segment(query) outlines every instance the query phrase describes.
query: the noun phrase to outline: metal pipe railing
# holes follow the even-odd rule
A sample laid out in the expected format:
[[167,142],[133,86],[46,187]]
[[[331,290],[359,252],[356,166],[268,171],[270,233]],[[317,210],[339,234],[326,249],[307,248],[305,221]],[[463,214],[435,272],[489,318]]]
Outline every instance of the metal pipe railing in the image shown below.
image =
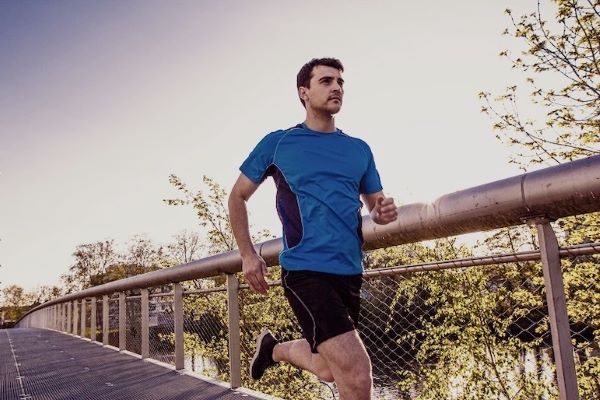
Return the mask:
[[[600,155],[547,168],[445,195],[430,204],[417,203],[398,207],[399,220],[384,226],[373,223],[368,215],[363,218],[363,236],[365,240],[365,249],[374,249],[480,231],[523,224],[528,220],[538,217],[545,217],[551,220],[568,216],[600,211]],[[134,289],[138,289],[232,273],[241,272],[241,260],[239,252],[235,250],[166,269],[155,271],[100,285],[50,301],[32,310],[58,303]],[[255,246],[269,266],[278,265],[278,255],[282,248],[281,238],[263,242]]]
[[[561,399],[573,400],[578,398],[572,348],[569,336],[569,325],[560,265],[560,256],[597,253],[597,244],[560,249],[549,222],[558,218],[600,211],[600,155],[490,183],[443,196],[430,204],[412,204],[398,207],[399,220],[385,226],[376,225],[368,217],[363,217],[363,235],[367,250],[528,223],[536,226],[540,243],[540,251],[515,254],[511,256],[492,256],[484,258],[435,263],[411,267],[415,272],[461,266],[484,265],[500,262],[542,259],[554,353],[557,358],[557,378]],[[232,274],[241,270],[241,260],[236,250],[171,268],[139,275],[91,288],[50,301],[32,310],[22,318],[24,325],[58,328],[67,332],[84,337],[86,328],[86,299],[103,295],[103,343],[108,345],[108,295],[119,292],[119,349],[125,349],[126,334],[125,290],[145,289],[175,282],[175,320],[174,325],[175,347],[175,365],[177,369],[183,369],[183,292],[180,282],[224,274],[228,275],[230,386],[237,387],[240,383],[239,305],[236,300],[240,286]],[[269,266],[278,264],[278,254],[281,249],[281,239],[275,239],[255,245]],[[147,338],[142,338],[143,356],[148,356]],[[63,316],[61,321],[53,322],[53,313]],[[383,270],[367,274],[389,274]],[[147,321],[141,330],[147,335]],[[147,300],[149,292],[145,291],[141,296]],[[147,319],[148,311],[144,309],[143,314]],[[400,273],[398,268],[388,272]],[[58,310],[51,307],[60,304]]]
[[[476,257],[418,264],[414,265],[407,265],[369,270],[364,272],[364,277],[367,278],[422,272],[440,271],[446,269],[493,265],[518,262],[536,261],[541,259],[541,252],[538,250],[533,250],[515,253]],[[588,243],[561,248],[559,250],[560,257],[573,257],[600,253],[600,243]]]

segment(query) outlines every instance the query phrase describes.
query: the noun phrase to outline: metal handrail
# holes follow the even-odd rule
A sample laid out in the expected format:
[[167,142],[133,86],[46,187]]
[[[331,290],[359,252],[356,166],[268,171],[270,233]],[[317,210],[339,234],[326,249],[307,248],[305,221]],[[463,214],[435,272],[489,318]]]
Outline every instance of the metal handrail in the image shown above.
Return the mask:
[[[384,226],[377,225],[368,217],[363,217],[363,236],[367,250],[528,223],[536,227],[539,244],[539,251],[438,262],[385,270],[367,271],[366,276],[415,272],[528,260],[541,259],[560,400],[575,400],[579,398],[560,259],[561,257],[597,253],[600,245],[595,243],[560,249],[550,222],[559,218],[600,211],[600,156],[595,156],[444,195],[430,204],[412,204],[398,207],[399,220]],[[25,319],[25,325],[55,328],[77,335],[79,327],[83,338],[86,327],[86,307],[77,300],[92,298],[92,340],[95,340],[95,302],[97,296],[102,296],[103,344],[108,345],[108,303],[110,294],[119,292],[119,349],[124,351],[126,342],[126,290],[141,289],[142,358],[149,358],[148,311],[149,288],[173,283],[175,369],[184,369],[184,336],[183,287],[181,282],[223,274],[227,274],[227,303],[230,374],[230,386],[237,387],[241,386],[240,334],[240,315],[238,293],[242,287],[233,273],[241,271],[241,259],[237,250],[166,269],[139,275],[91,288],[50,301],[29,311],[19,322]],[[282,244],[279,238],[255,245],[269,266],[277,264]],[[43,313],[33,314],[40,309],[46,309]]]
[[[430,204],[420,203],[410,204],[398,207],[399,218],[395,222],[384,226],[375,224],[368,215],[363,217],[363,236],[365,240],[365,249],[369,250],[468,233],[524,224],[527,220],[542,217],[551,220],[574,215],[600,211],[600,155],[587,158],[515,176],[442,196]],[[233,273],[241,271],[241,258],[238,251],[234,250],[173,267],[134,276],[90,288],[49,301],[29,311],[29,313],[59,303],[134,289],[144,288]],[[278,255],[282,248],[281,237],[254,245],[269,267],[278,264]]]
[[[409,265],[405,265],[381,268],[365,271],[364,276],[365,279],[402,274],[421,272],[438,271],[446,269],[475,267],[476,266],[485,266],[509,263],[533,261],[540,260],[542,256],[540,250],[532,250],[515,253],[457,259],[450,260]],[[561,257],[572,257],[596,254],[600,253],[600,243],[587,243],[585,244],[570,246],[558,249]]]

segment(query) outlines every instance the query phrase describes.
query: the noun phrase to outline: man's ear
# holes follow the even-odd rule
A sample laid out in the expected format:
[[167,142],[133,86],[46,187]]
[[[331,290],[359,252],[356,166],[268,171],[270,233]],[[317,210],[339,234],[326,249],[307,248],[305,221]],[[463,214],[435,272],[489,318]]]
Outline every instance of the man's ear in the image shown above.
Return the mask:
[[308,98],[307,93],[307,88],[303,87],[299,87],[298,90],[298,94],[300,98],[306,102]]

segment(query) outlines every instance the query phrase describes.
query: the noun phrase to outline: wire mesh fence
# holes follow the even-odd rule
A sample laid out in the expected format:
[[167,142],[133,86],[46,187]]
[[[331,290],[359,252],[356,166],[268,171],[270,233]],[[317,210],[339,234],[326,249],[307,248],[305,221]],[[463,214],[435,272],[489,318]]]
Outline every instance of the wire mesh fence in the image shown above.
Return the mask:
[[109,330],[108,335],[108,345],[119,348],[119,302],[118,298],[110,298],[108,304],[109,308],[108,325]]
[[102,298],[97,298],[96,301],[96,340],[102,343],[104,331],[103,322],[103,303]]
[[[520,261],[492,265],[419,272],[407,268],[368,270],[361,291],[362,308],[359,323],[359,331],[372,361],[374,384],[373,398],[382,400],[473,399],[549,400],[559,398],[543,273],[540,261]],[[259,382],[249,379],[249,364],[255,349],[255,337],[267,327],[282,341],[301,338],[301,332],[279,284],[273,284],[266,297],[242,287],[239,291],[242,386],[286,399],[339,399],[335,385],[322,382],[311,374],[285,364],[269,369]],[[600,398],[600,259],[597,254],[562,259],[563,276],[581,399]],[[186,369],[225,381],[230,380],[227,296],[225,287],[184,293],[184,364]],[[149,301],[150,358],[175,365],[173,292],[151,294]],[[141,297],[131,297],[126,300],[127,320],[127,350],[141,354]],[[118,298],[109,300],[109,344],[118,348]],[[70,316],[76,329],[81,329],[80,318],[87,318],[86,327],[90,328],[91,306],[89,300],[83,305],[78,303],[76,317]],[[96,316],[100,339],[102,331],[102,302],[98,300]],[[274,269],[270,279],[277,279],[278,269]],[[386,264],[380,259],[372,265]],[[395,258],[387,264],[398,265]]]
[[522,263],[502,266],[462,268],[428,273],[416,273],[369,279],[365,280],[362,291],[363,309],[361,315],[360,331],[372,359],[375,397],[383,399],[426,399],[433,398],[456,399],[481,399],[493,393],[495,398],[504,399],[552,398],[556,393],[552,364],[549,360],[551,345],[541,270],[537,263]]
[[92,336],[91,333],[91,299],[84,299],[83,301],[83,305],[82,309],[84,310],[84,315],[83,313],[85,324],[85,328],[83,333],[82,331],[82,337],[89,338],[90,340]]
[[229,333],[227,321],[227,295],[225,289],[221,288],[214,292],[202,293],[189,293],[184,295],[184,363],[185,369],[207,376],[227,381],[229,377],[228,337]]
[[75,301],[73,302],[72,303],[72,311],[71,328],[71,332],[77,336],[78,332],[80,326],[78,321],[79,309],[79,303]]
[[173,294],[152,294],[149,299],[149,351],[150,357],[159,361],[175,365],[174,327]]
[[141,354],[141,298],[138,296],[134,297],[126,298],[126,350],[137,354]]
[[571,259],[562,260],[563,274],[572,341],[574,348],[579,392],[581,399],[595,399],[600,398],[600,255],[575,257]]

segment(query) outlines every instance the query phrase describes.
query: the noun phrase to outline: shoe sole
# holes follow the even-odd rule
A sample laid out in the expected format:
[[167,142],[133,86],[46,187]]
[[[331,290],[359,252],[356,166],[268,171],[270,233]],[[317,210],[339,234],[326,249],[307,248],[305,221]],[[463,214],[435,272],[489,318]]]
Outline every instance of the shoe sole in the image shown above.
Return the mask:
[[[260,352],[261,347],[260,345],[262,341],[267,334],[272,333],[268,330],[266,330],[259,335],[256,340],[256,349],[252,359],[251,358],[250,367],[250,376],[252,377],[252,370],[255,362]],[[253,378],[253,379],[258,380],[254,378]]]

